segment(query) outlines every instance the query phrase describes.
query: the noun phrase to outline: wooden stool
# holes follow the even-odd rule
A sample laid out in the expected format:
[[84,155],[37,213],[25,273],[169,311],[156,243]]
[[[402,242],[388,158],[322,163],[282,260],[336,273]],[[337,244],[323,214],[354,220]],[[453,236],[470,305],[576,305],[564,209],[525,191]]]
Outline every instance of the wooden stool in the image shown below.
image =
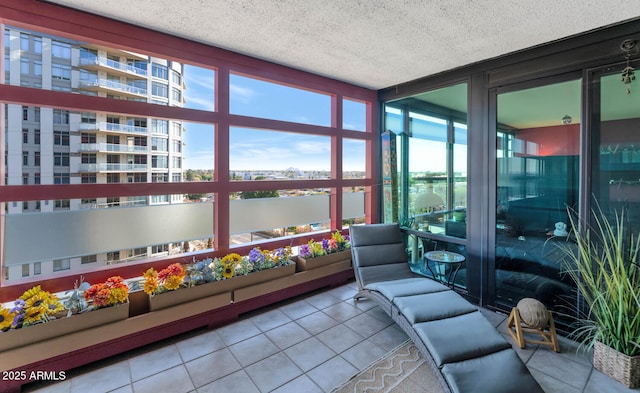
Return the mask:
[[[547,310],[545,310],[548,314],[548,326],[545,328],[532,327],[526,324],[521,318],[519,309],[517,307],[513,307],[507,321],[508,332],[516,342],[520,348],[525,348],[525,343],[545,345],[551,346],[555,352],[560,352],[559,344],[557,339],[554,321],[551,312]],[[541,335],[541,340],[533,340],[525,339],[524,333],[531,333]]]

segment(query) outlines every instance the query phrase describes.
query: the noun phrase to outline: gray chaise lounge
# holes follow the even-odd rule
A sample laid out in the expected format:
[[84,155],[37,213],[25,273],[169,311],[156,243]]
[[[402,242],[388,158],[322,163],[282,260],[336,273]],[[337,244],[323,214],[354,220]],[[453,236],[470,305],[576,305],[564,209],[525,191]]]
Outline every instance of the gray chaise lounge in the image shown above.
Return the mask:
[[402,240],[400,228],[397,224],[372,224],[350,227],[353,266],[359,291],[354,298],[368,298],[379,304],[410,337],[433,369],[445,391],[459,393],[504,393],[509,392],[544,393],[509,343],[491,324],[478,309],[450,288],[428,278],[414,274],[410,269],[405,246]]

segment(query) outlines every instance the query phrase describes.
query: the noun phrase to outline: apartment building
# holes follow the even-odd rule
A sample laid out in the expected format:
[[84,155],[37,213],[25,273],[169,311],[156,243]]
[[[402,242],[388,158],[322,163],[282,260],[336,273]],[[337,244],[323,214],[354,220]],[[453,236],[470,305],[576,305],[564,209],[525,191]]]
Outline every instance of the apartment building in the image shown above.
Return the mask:
[[[69,111],[62,109],[7,104],[5,112],[6,126],[6,154],[5,185],[85,184],[167,182],[181,182],[183,175],[183,141],[185,129],[182,122],[156,118],[127,116],[115,113]],[[184,102],[184,68],[180,63],[132,52],[71,40],[7,26],[5,30],[5,81],[9,84],[43,90],[63,91],[92,96],[181,107]],[[101,265],[116,263],[151,255],[166,255],[172,244],[141,244],[134,248],[113,250],[98,254],[70,255],[56,259],[33,260],[4,267],[5,280],[35,276],[45,276],[60,271],[93,269]],[[6,204],[6,213],[12,215],[65,211],[83,211],[116,207],[162,205],[183,203],[183,194],[145,196],[123,196],[24,201]]]

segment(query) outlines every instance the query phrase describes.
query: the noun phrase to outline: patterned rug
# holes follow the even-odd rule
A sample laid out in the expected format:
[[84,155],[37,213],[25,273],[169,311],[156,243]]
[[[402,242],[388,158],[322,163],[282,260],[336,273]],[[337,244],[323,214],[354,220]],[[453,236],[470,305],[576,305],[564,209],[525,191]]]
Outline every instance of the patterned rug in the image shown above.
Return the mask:
[[437,378],[428,366],[419,351],[411,341],[407,341],[353,377],[342,385],[334,389],[331,393],[443,393]]

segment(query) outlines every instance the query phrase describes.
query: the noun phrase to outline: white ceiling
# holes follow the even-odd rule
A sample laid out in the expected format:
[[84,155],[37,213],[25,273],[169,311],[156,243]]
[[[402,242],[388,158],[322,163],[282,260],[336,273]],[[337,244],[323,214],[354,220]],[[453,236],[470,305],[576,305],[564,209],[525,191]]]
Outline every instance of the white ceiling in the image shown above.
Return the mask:
[[485,0],[176,0],[104,0],[98,1],[76,0],[54,0],[50,2],[102,15],[266,60],[373,89],[379,89],[552,41],[637,17],[640,13],[640,1],[618,0]]

